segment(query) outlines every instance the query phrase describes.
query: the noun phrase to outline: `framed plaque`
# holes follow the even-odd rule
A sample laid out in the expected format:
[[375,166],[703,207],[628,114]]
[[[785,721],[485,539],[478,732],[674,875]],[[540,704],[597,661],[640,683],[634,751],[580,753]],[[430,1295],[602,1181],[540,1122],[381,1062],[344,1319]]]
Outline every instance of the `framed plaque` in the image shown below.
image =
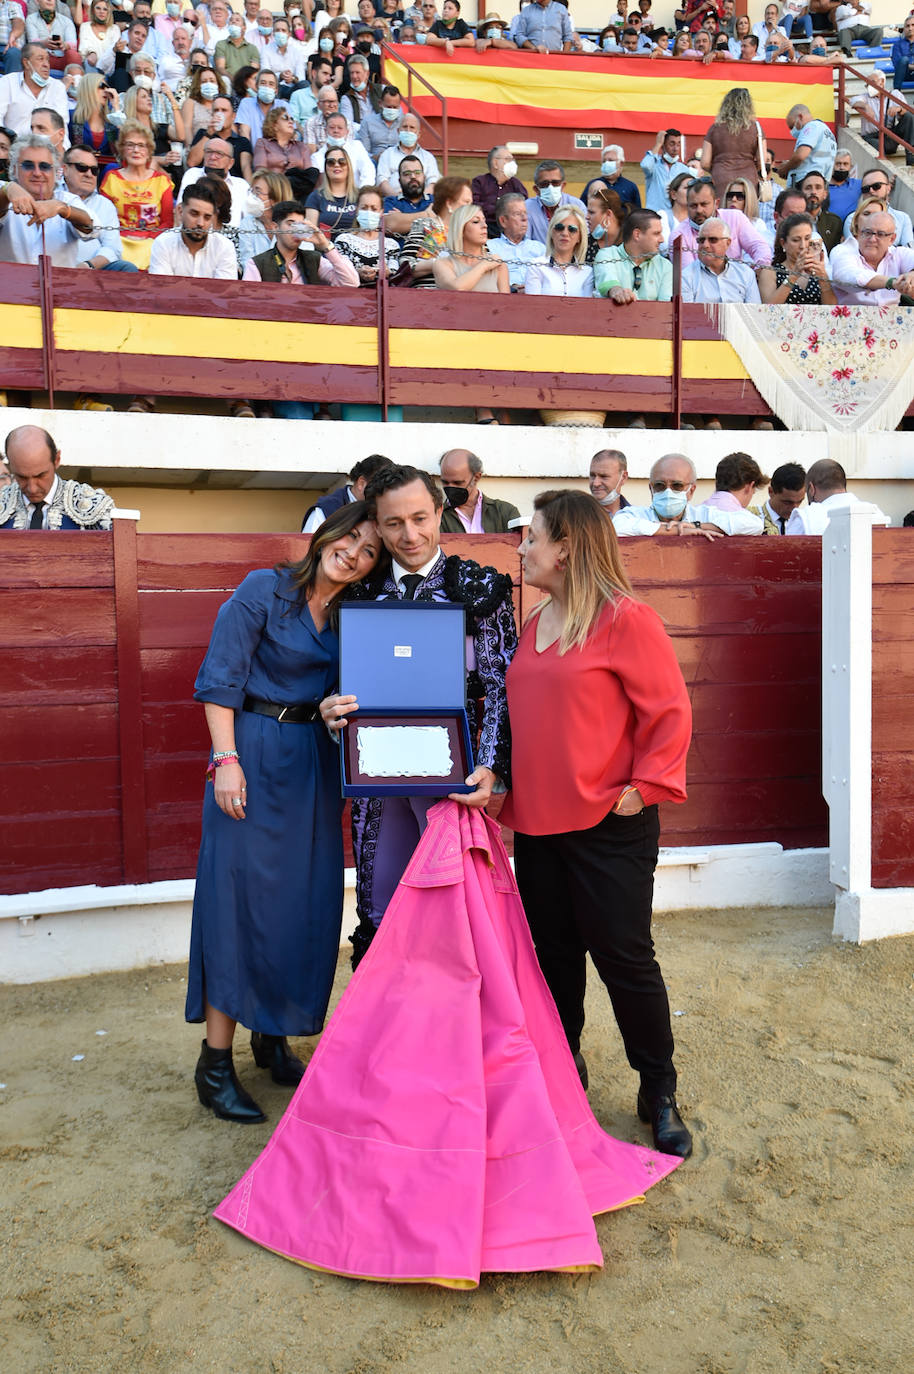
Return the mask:
[[340,754],[343,796],[442,795],[473,790],[464,783],[474,766],[466,709],[466,624],[464,607],[455,603],[388,600],[344,605],[340,613],[340,693],[355,695],[360,705],[342,733]]

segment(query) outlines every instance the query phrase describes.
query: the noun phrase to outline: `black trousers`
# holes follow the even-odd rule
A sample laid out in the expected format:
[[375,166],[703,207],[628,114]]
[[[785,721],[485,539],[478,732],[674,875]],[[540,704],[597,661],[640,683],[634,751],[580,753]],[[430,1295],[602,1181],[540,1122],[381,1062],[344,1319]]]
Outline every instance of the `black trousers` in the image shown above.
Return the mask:
[[637,816],[623,817],[610,812],[598,825],[586,830],[543,836],[515,835],[515,873],[540,965],[555,1002],[572,1052],[578,1052],[585,1018],[586,957],[589,953],[607,989],[629,1061],[649,1095],[673,1094],[676,1084],[668,998],[651,937],[653,878],[658,854],[659,822],[657,806],[648,806]]

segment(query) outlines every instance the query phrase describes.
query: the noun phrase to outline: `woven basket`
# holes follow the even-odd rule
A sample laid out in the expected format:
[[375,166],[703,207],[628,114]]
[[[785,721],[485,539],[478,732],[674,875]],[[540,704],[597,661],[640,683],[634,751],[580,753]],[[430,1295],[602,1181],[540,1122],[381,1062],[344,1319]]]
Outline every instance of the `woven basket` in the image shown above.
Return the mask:
[[607,412],[572,410],[540,410],[540,415],[544,426],[558,426],[596,428],[603,428]]

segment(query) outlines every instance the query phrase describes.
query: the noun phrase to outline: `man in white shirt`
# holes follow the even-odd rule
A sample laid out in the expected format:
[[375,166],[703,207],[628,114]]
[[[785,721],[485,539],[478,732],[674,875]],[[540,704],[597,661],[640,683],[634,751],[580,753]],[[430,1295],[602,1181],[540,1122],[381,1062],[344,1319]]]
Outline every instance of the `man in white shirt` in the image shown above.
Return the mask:
[[97,191],[99,164],[96,154],[90,148],[78,147],[69,149],[63,162],[63,177],[68,191],[81,202],[98,226],[98,239],[85,238],[78,243],[77,265],[96,270],[138,271],[136,266],[123,260],[117,213],[112,201]]
[[351,163],[356,187],[374,185],[377,177],[374,166],[364,146],[351,137],[347,119],[340,111],[330,115],[326,121],[327,132],[325,143],[311,155],[312,166],[323,172],[326,153],[329,147],[339,148],[346,152]]
[[507,262],[511,289],[515,292],[523,292],[527,266],[531,262],[546,256],[545,244],[535,239],[526,238],[528,222],[525,196],[517,192],[509,192],[498,198],[495,208],[496,219],[501,232],[501,236],[489,240],[488,245],[489,252]]
[[617,512],[613,517],[615,532],[620,537],[643,535],[673,535],[683,537],[697,536],[711,540],[734,534],[761,535],[764,527],[761,519],[745,510],[726,511],[692,503],[697,476],[694,464],[683,454],[664,455],[653,464],[650,474],[651,505],[647,507],[629,506]]
[[251,189],[246,179],[229,174],[234,158],[234,150],[228,141],[217,137],[206,140],[202,167],[189,168],[182,179],[177,200],[180,205],[192,186],[204,176],[213,177],[224,181],[231,194],[231,216],[229,222],[231,226],[237,227],[246,213]]
[[[886,201],[887,213],[892,217],[896,231],[895,244],[902,247],[914,247],[914,228],[910,217],[905,211],[894,208],[889,202],[894,191],[896,179],[894,175],[884,172],[881,166],[877,165],[870,168],[862,175],[859,203],[873,197]],[[845,239],[851,238],[851,227],[854,213],[852,209],[846,216],[843,223],[843,231]]]
[[853,52],[852,40],[858,39],[868,46],[877,46],[883,43],[883,27],[868,26],[859,22],[862,16],[868,16],[871,12],[871,6],[867,0],[849,0],[849,2],[839,5],[834,13],[834,21],[838,36],[838,41],[843,51],[850,56]]
[[38,106],[56,110],[67,124],[69,117],[67,97],[62,81],[50,79],[50,54],[41,45],[29,43],[22,50],[22,72],[14,72],[0,78],[0,125],[11,129],[18,135],[29,134],[31,112]]
[[747,264],[728,258],[731,237],[729,227],[722,219],[711,217],[700,226],[697,238],[697,260],[686,265],[682,272],[682,299],[687,302],[716,303],[761,303],[755,272]]
[[309,53],[305,45],[292,38],[289,21],[283,18],[274,20],[272,40],[261,49],[261,70],[271,70],[278,76],[281,85],[289,86],[306,79],[306,64]]
[[867,510],[872,516],[873,524],[890,525],[890,519],[875,505],[861,501],[846,489],[846,474],[841,465],[831,459],[822,459],[812,465],[807,475],[807,495],[809,504],[805,507],[797,507],[790,516],[786,531],[787,535],[822,535],[825,531],[832,512],[840,508],[856,507]]
[[212,62],[216,43],[223,40],[228,41],[230,37],[228,26],[230,10],[224,0],[211,0],[209,7],[209,21],[207,22],[200,10],[196,11],[197,19],[196,32],[192,45],[192,49],[203,49]]
[[180,208],[180,228],[168,230],[158,236],[153,245],[149,269],[150,275],[165,275],[237,280],[237,259],[232,243],[215,230],[216,208],[212,192],[207,188],[197,188],[189,191]]
[[430,194],[440,175],[437,162],[433,155],[419,145],[420,127],[418,117],[411,113],[404,113],[401,120],[398,141],[394,146],[386,149],[380,154],[377,166],[377,181],[383,196],[400,196],[401,190],[398,173],[400,161],[406,156],[418,158],[423,166],[426,193]]
[[44,251],[56,267],[77,267],[80,260],[80,245],[85,239],[98,240],[98,225],[81,200],[69,191],[57,189],[60,164],[60,157],[51,140],[42,135],[28,134],[13,143],[10,156],[10,180],[0,191],[0,260],[35,265]]
[[914,248],[897,247],[895,243],[896,231],[891,215],[883,211],[875,211],[861,218],[856,238],[844,241],[833,250],[828,264],[838,304],[898,305],[901,292],[907,295],[914,291]]
[[260,54],[271,43],[273,30],[273,14],[268,8],[263,8],[257,12],[255,22],[246,27],[244,36],[246,41],[257,47]]

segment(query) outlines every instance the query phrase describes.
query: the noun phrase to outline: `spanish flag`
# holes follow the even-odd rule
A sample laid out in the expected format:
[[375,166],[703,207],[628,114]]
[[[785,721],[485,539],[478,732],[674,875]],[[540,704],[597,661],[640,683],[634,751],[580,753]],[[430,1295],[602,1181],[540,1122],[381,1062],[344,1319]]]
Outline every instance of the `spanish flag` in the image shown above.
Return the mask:
[[[621,129],[654,134],[658,128],[676,127],[689,136],[706,134],[726,93],[737,85],[748,88],[765,135],[775,139],[786,139],[785,115],[794,104],[806,104],[814,116],[834,128],[833,76],[831,66],[693,62],[670,59],[616,59],[594,56],[566,56],[489,50],[480,55],[470,49],[456,50],[450,58],[442,50],[416,45],[398,45],[392,49],[446,99],[448,116],[485,123],[580,129]],[[441,116],[441,101],[414,80],[412,105],[424,117]],[[409,72],[398,60],[385,56],[385,78],[406,91]]]

